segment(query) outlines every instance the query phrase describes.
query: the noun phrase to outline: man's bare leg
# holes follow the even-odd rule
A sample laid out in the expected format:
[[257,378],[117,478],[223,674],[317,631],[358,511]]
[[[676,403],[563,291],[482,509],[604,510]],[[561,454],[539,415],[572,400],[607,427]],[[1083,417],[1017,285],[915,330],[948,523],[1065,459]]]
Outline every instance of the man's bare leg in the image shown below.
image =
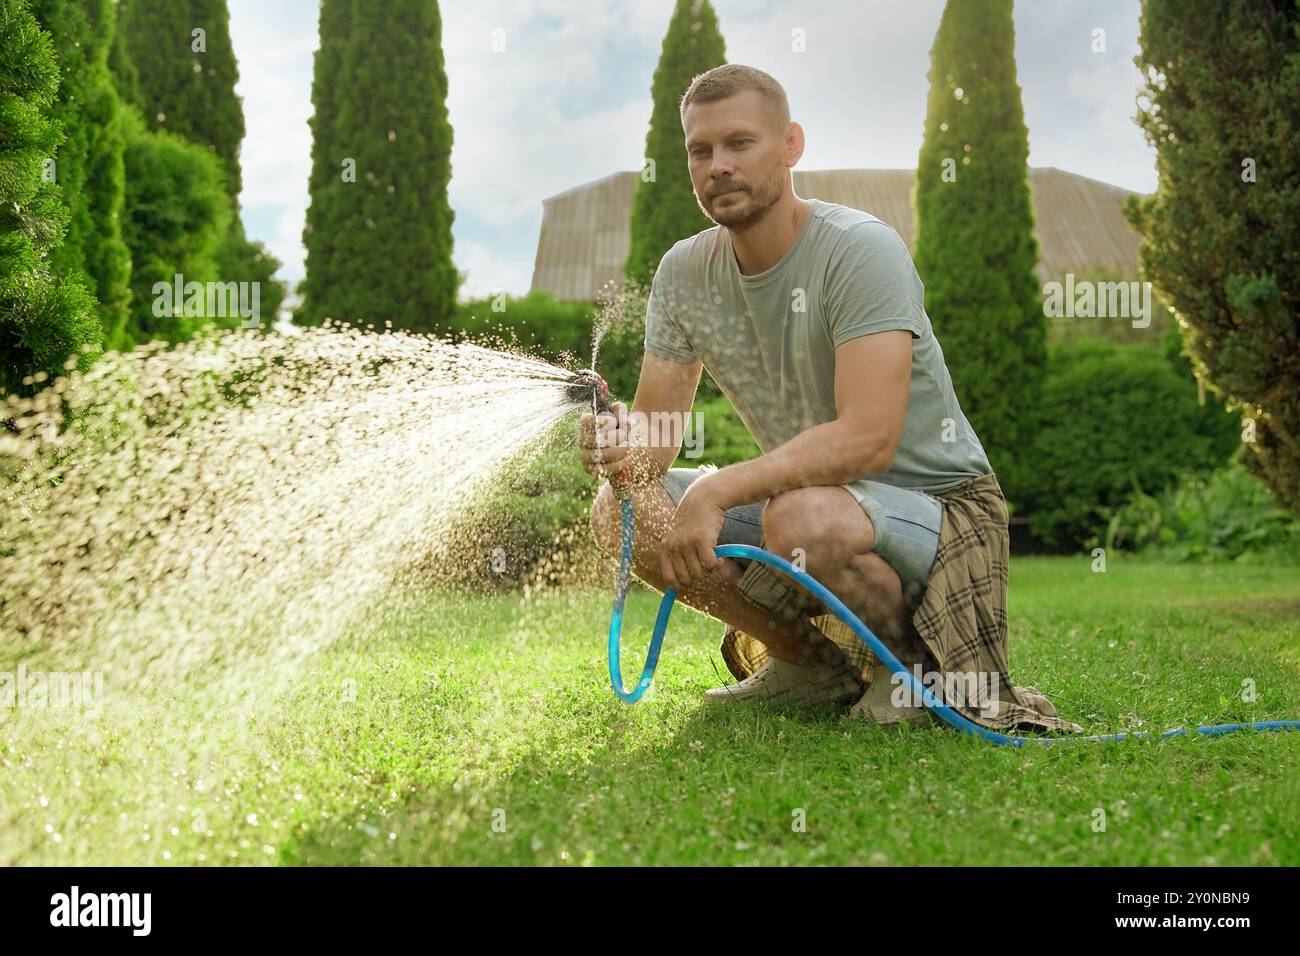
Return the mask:
[[925,662],[927,652],[911,621],[912,608],[908,606],[898,574],[875,550],[875,534],[871,520],[847,489],[837,486],[810,486],[781,493],[770,499],[764,513],[764,527],[769,546],[778,553],[793,554],[796,548],[804,553],[806,571],[839,597],[906,665]]
[[[678,592],[678,600],[736,627],[763,643],[771,656],[790,663],[805,665],[836,662],[843,656],[839,648],[806,619],[794,622],[772,615],[749,601],[735,589],[743,570],[734,560],[724,558],[720,569],[709,577]],[[633,548],[633,570],[639,578],[662,593],[667,585],[661,577],[658,546],[676,506],[662,485],[655,483],[634,487],[635,530]],[[592,513],[593,527],[603,548],[615,556],[619,554],[621,530],[618,503],[607,483],[600,490]]]

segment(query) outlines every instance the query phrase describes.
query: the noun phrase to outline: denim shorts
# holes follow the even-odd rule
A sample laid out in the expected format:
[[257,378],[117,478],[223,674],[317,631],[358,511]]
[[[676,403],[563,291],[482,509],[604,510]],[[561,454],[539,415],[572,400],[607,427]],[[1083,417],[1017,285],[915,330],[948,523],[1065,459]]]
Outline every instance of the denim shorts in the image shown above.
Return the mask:
[[[941,500],[923,491],[903,488],[868,479],[840,485],[850,492],[872,522],[875,535],[875,552],[892,567],[899,576],[905,596],[913,606],[919,605],[937,554],[943,511]],[[763,539],[763,511],[768,499],[759,502],[733,507],[725,512],[717,544],[743,544],[761,546]],[[706,471],[696,468],[670,468],[660,481],[674,503],[679,503],[688,486]]]

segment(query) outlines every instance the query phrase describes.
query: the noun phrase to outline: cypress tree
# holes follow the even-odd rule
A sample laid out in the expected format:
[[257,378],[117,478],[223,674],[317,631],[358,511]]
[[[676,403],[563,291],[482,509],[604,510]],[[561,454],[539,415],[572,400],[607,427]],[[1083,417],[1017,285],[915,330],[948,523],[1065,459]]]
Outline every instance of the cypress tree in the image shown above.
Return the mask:
[[63,373],[65,361],[75,357],[78,368],[87,368],[99,350],[102,336],[92,296],[75,276],[57,280],[51,274],[49,256],[61,240],[70,217],[56,182],[47,173],[62,141],[61,123],[52,115],[60,78],[51,37],[42,31],[26,0],[0,0],[0,325],[0,395],[40,388],[40,381],[24,386],[26,377],[51,378]]
[[32,8],[42,26],[52,35],[62,77],[54,111],[67,136],[55,159],[55,173],[70,213],[70,225],[61,245],[51,252],[50,263],[53,274],[80,279],[94,292],[107,347],[118,348],[123,345],[130,294],[130,258],[121,232],[125,191],[123,155],[125,147],[120,104],[107,63],[115,26],[115,14],[111,0],[34,0]]
[[108,62],[116,90],[123,103],[138,107],[140,96],[140,88],[138,72],[131,60],[126,37],[126,0],[115,0],[113,14],[114,24]]
[[343,167],[343,156],[334,138],[337,126],[341,91],[338,87],[343,55],[351,21],[353,0],[322,0],[319,17],[319,46],[314,56],[312,95],[313,113],[309,120],[312,137],[312,164],[309,176],[309,204],[306,211],[303,240],[306,251],[305,275],[298,288],[301,300],[294,318],[300,324],[319,324],[330,314],[324,304],[335,292],[331,279],[336,276],[337,251],[333,241],[345,227],[340,224],[341,204],[333,190],[334,182],[345,182],[345,176],[356,172]]
[[224,166],[228,194],[237,198],[243,187],[239,153],[245,130],[242,107],[234,92],[238,71],[229,31],[229,18],[225,0],[122,0],[121,23],[126,55],[134,69],[137,85],[131,92],[149,130],[167,130],[199,144],[218,156]]
[[[279,264],[262,245],[247,239],[240,214],[239,195],[242,190],[242,172],[239,155],[245,129],[242,105],[235,91],[239,73],[231,39],[226,0],[123,0],[120,29],[126,39],[117,61],[123,68],[123,81],[150,130],[167,130],[203,147],[221,162],[231,208],[228,231],[215,257],[221,282],[259,282],[263,325],[268,328],[284,294],[284,286],[272,277]],[[222,325],[238,325],[241,319],[229,316],[216,320]]]
[[1131,199],[1126,212],[1144,239],[1139,251],[1143,274],[1171,306],[1182,331],[1182,345],[1198,378],[1245,418],[1242,431],[1246,467],[1276,493],[1280,505],[1300,512],[1300,259],[1300,188],[1300,13],[1294,3],[1266,4],[1244,0],[1143,0],[1138,64],[1148,82],[1139,97],[1138,121],[1156,150],[1159,181],[1155,195]]
[[1038,410],[1046,363],[1046,326],[1035,269],[1038,253],[1027,173],[1028,142],[1016,73],[1011,0],[949,0],[931,51],[930,88],[914,193],[917,230],[914,261],[926,288],[925,304],[943,348],[956,393],[986,451],[1009,500],[1014,504],[1029,477],[1027,450],[1037,430]]
[[628,279],[646,284],[665,253],[676,242],[714,224],[700,208],[694,193],[686,158],[680,109],[681,98],[696,76],[726,62],[725,45],[712,4],[705,0],[677,0],[652,81],[653,108],[645,149],[645,161],[629,220],[630,248],[624,271]]
[[307,277],[299,320],[310,323],[327,319],[424,331],[441,330],[454,311],[459,280],[451,259],[453,213],[447,200],[452,134],[446,111],[447,84],[441,45],[441,16],[435,0],[392,0],[381,7],[326,0],[321,11],[321,52],[316,59],[312,93],[315,107],[311,201],[304,236],[307,253]]

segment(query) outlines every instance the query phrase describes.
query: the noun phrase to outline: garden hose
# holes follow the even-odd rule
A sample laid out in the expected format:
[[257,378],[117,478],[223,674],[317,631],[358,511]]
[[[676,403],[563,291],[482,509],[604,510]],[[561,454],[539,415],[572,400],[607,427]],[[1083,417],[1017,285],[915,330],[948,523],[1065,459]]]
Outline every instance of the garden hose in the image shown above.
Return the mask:
[[[880,661],[888,666],[894,675],[904,674],[914,695],[919,695],[926,707],[957,730],[1001,746],[1024,747],[1026,743],[1049,745],[1065,742],[1108,742],[1153,736],[1146,732],[1122,733],[1081,737],[1023,737],[1006,735],[979,725],[939,701],[933,691],[923,686],[871,630],[828,589],[814,578],[774,553],[749,545],[729,544],[714,547],[716,556],[755,560],[775,568],[805,587],[853,631]],[[676,590],[670,586],[664,592],[652,634],[647,658],[637,685],[629,692],[622,683],[620,652],[623,609],[628,588],[635,523],[633,503],[627,488],[613,485],[620,500],[621,522],[621,544],[619,570],[608,641],[609,674],[614,692],[628,704],[639,701],[650,686],[658,661],[670,613],[676,598]],[[1177,727],[1160,734],[1159,739],[1196,733],[1214,738],[1239,731],[1281,731],[1300,730],[1300,720],[1273,720],[1239,724],[1204,725],[1189,731]]]
[[[915,698],[951,726],[969,736],[977,737],[1001,746],[1024,747],[1026,743],[1049,745],[1065,742],[1109,742],[1152,737],[1147,731],[1079,737],[1022,737],[1003,734],[975,723],[941,702],[932,690],[923,686],[872,631],[824,585],[777,554],[753,546],[732,544],[714,547],[715,556],[755,560],[779,570],[811,592],[859,637],[872,653],[896,675],[903,674]],[[647,657],[636,686],[629,692],[622,683],[621,652],[622,619],[630,575],[635,522],[630,480],[626,466],[609,481],[620,505],[621,544],[619,570],[609,630],[608,661],[611,684],[618,697],[628,704],[638,702],[648,690],[657,667],[670,613],[676,598],[676,588],[669,587],[664,592],[653,629]],[[594,414],[611,412],[608,385],[594,369],[577,371],[566,388],[568,398],[584,403],[590,401]],[[1173,728],[1157,736],[1156,740],[1195,733],[1213,738],[1240,731],[1300,731],[1300,720],[1274,720],[1234,724],[1204,725],[1193,729]]]

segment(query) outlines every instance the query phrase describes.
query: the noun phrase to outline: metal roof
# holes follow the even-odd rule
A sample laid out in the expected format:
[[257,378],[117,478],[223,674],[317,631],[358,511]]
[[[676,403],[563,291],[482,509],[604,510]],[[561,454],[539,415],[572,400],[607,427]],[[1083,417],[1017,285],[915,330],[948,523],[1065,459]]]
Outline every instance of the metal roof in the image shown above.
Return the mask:
[[[563,300],[592,299],[609,283],[620,284],[629,245],[629,218],[640,172],[628,170],[577,186],[544,200],[544,210],[531,289],[547,290]],[[1124,278],[1137,278],[1138,236],[1122,216],[1121,207],[1128,190],[1052,167],[1030,168],[1029,177],[1041,257],[1035,271],[1042,281],[1103,270]],[[798,196],[839,203],[870,212],[896,229],[912,249],[915,233],[911,202],[915,174],[913,170],[844,169],[793,172],[794,186]]]

